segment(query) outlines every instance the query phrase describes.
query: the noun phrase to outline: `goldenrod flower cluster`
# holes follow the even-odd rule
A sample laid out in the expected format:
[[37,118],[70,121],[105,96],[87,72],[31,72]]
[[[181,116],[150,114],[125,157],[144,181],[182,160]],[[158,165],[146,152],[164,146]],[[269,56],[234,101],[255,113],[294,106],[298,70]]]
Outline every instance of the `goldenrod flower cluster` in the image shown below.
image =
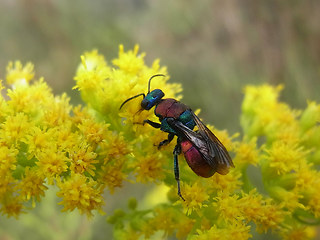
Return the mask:
[[180,155],[181,192],[186,201],[178,199],[173,170],[173,142],[159,150],[155,146],[168,135],[141,122],[146,119],[157,121],[153,111],[140,111],[140,98],[130,101],[119,111],[120,104],[128,98],[147,91],[147,81],[154,74],[165,74],[164,78],[153,79],[150,89],[159,88],[169,97],[180,99],[181,85],[168,82],[169,76],[165,67],[160,66],[159,60],[155,60],[150,67],[144,63],[144,53],[139,53],[138,45],[126,52],[121,44],[118,58],[109,62],[96,50],[84,53],[75,75],[76,88],[80,93],[85,105],[72,106],[66,93],[56,97],[43,79],[34,79],[34,67],[30,62],[25,65],[18,61],[9,63],[5,80],[0,82],[1,95],[0,102],[0,214],[17,217],[41,200],[50,185],[56,185],[59,189],[57,193],[64,211],[77,210],[92,217],[94,211],[101,212],[106,200],[102,197],[105,191],[112,193],[122,186],[123,182],[155,183],[156,188],[145,195],[145,205],[133,198],[128,200],[128,209],[119,209],[109,214],[108,222],[114,225],[114,239],[154,239],[174,236],[179,239],[248,239],[267,232],[279,236],[283,239],[312,239],[316,237],[315,225],[320,223],[320,175],[317,169],[320,162],[320,105],[310,101],[305,110],[294,110],[278,99],[282,86],[246,86],[242,108],[241,123],[242,133],[232,135],[208,125],[231,153],[235,167],[225,176],[217,174],[206,180],[193,173]]

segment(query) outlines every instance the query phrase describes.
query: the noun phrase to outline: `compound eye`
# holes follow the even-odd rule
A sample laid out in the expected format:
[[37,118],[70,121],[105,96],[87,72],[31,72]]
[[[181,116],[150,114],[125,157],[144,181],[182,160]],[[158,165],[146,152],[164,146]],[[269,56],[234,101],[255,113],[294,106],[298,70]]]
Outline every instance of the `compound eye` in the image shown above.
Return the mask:
[[141,103],[141,107],[144,109],[146,109],[148,104],[149,103],[145,100],[144,99]]

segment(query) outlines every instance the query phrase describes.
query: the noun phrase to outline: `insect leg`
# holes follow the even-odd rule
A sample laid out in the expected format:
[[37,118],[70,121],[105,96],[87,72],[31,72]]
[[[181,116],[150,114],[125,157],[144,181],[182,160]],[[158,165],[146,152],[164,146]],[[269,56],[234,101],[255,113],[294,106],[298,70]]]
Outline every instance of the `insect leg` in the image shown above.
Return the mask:
[[150,120],[147,119],[143,121],[143,125],[146,123],[155,128],[160,128],[161,126],[161,124],[156,122],[154,122]]
[[181,192],[180,186],[179,169],[178,160],[178,156],[181,152],[181,147],[179,143],[175,146],[173,153],[174,155],[174,170],[175,178],[177,182],[178,194],[183,201],[184,201],[186,200],[182,197]]
[[166,139],[160,142],[158,146],[158,150],[159,149],[163,146],[169,144],[173,139],[175,135],[173,133],[169,133],[168,135],[168,139]]

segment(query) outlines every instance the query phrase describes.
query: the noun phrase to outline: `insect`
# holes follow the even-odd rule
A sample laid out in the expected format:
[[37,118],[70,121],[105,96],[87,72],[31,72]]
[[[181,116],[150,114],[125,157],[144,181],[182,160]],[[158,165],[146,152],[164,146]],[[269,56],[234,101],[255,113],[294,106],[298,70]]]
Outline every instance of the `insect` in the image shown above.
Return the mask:
[[[190,168],[198,175],[205,178],[211,177],[216,172],[223,175],[228,173],[230,167],[234,167],[232,160],[223,144],[219,140],[202,122],[194,113],[191,108],[180,102],[171,98],[164,99],[164,93],[159,89],[150,90],[150,84],[152,79],[160,76],[165,77],[161,74],[158,74],[151,76],[148,82],[148,90],[147,95],[141,93],[127,99],[121,104],[120,109],[129,101],[143,95],[143,99],[141,102],[141,110],[149,110],[155,106],[154,113],[159,119],[160,123],[154,122],[148,119],[144,120],[142,124],[148,124],[153,127],[168,133],[168,138],[162,141],[158,144],[158,148],[171,142],[176,135],[177,137],[177,143],[173,151],[174,161],[174,172],[177,183],[178,193],[182,200],[185,200],[181,194],[178,159],[178,155],[183,152],[185,158]],[[197,131],[193,130],[195,126],[199,127]]]

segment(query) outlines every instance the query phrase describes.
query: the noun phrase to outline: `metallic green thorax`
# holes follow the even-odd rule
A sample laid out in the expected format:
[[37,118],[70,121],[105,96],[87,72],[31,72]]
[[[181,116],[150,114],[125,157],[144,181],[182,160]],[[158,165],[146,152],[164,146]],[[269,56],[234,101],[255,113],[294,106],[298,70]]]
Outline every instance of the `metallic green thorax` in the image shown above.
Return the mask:
[[[192,117],[191,111],[190,110],[186,110],[181,114],[177,120],[181,122],[186,126],[192,130],[193,130],[196,124],[195,123]],[[166,118],[164,118],[161,122],[161,127],[160,129],[165,132],[172,133],[176,135],[178,135],[176,131],[170,127],[168,123]]]

